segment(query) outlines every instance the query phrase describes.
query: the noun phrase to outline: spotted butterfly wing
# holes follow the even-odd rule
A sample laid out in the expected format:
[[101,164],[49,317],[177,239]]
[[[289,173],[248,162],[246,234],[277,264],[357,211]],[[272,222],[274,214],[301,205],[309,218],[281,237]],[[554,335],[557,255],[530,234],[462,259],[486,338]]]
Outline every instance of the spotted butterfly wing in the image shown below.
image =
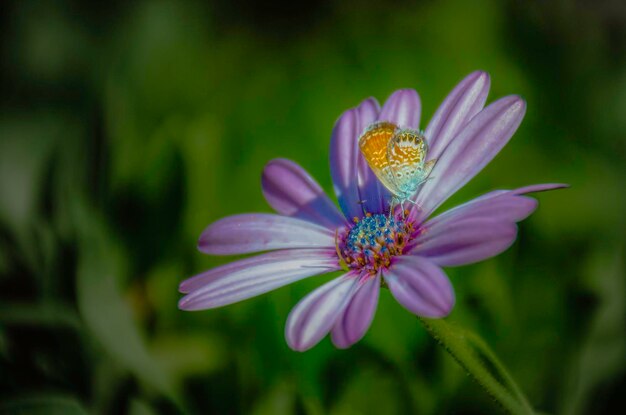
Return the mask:
[[389,141],[387,156],[389,167],[398,190],[397,196],[403,199],[407,199],[415,193],[420,185],[425,181],[434,165],[435,160],[425,162],[428,150],[428,146],[424,136],[416,130],[405,129],[396,131]]
[[359,147],[366,161],[376,176],[385,187],[392,193],[397,196],[401,193],[395,180],[393,171],[390,167],[388,156],[389,143],[398,128],[394,124],[387,122],[378,122],[369,127],[359,138]]

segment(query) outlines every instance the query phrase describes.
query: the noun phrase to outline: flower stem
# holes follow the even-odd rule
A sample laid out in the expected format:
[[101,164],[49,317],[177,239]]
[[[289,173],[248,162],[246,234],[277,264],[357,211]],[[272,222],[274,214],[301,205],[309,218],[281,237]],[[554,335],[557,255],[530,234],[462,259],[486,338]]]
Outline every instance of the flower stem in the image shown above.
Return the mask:
[[473,333],[452,325],[441,319],[429,319],[417,317],[431,335],[464,369],[475,381],[507,411],[513,414],[535,414],[530,404],[504,366],[484,341]]

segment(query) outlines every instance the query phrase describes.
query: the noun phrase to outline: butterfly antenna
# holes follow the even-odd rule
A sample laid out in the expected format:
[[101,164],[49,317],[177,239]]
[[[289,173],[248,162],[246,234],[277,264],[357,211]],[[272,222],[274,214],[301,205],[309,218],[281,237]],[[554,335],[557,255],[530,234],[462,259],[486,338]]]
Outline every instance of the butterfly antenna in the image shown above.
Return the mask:
[[366,200],[361,200],[357,202],[362,207],[363,215],[365,216],[367,212],[366,213],[365,203],[368,201]]

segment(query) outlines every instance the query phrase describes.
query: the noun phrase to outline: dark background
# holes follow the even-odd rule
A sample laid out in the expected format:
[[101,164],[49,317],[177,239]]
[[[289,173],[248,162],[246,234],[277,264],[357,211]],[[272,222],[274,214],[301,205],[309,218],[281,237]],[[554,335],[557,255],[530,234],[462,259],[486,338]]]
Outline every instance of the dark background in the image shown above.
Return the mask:
[[626,315],[624,268],[626,145],[626,9],[623,1],[432,1],[360,2],[150,1],[101,3],[26,0],[0,2],[0,411],[11,413],[159,413],[294,414],[493,413],[498,407],[385,291],[367,337],[347,351],[335,350],[327,339],[307,353],[292,352],[284,342],[284,322],[293,304],[329,277],[312,278],[239,304],[194,314],[177,310],[177,285],[184,278],[231,259],[202,256],[194,247],[201,230],[216,218],[240,212],[269,212],[260,192],[260,174],[266,161],[280,156],[298,161],[329,191],[328,148],[332,125],[341,112],[371,95],[382,101],[398,87],[417,88],[423,101],[423,128],[445,95],[468,73],[480,68],[492,74],[490,100],[516,92],[528,101],[528,113],[514,139],[478,177],[455,195],[445,208],[490,190],[546,182],[569,182],[572,188],[538,195],[540,209],[520,226],[518,242],[501,256],[475,265],[447,270],[457,293],[457,304],[449,319],[477,331],[494,349],[538,410],[560,414],[608,413],[625,393]]

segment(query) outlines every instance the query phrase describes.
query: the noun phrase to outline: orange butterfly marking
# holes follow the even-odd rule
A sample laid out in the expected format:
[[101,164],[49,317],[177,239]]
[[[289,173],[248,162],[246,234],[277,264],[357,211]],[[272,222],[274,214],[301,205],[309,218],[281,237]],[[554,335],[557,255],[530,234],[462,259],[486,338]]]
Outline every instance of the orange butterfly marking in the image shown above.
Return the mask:
[[426,162],[428,147],[426,140],[422,133],[416,130],[406,129],[400,129],[394,124],[387,122],[379,122],[371,125],[359,138],[359,144],[361,151],[370,167],[382,184],[392,193],[394,197],[391,203],[409,201],[412,196],[423,182],[427,179],[435,164],[435,159]]
[[380,122],[372,125],[362,134],[359,140],[359,147],[367,162],[372,170],[385,187],[392,191],[397,187],[394,182],[393,175],[390,169],[388,154],[388,145],[398,128],[397,126],[389,122]]

